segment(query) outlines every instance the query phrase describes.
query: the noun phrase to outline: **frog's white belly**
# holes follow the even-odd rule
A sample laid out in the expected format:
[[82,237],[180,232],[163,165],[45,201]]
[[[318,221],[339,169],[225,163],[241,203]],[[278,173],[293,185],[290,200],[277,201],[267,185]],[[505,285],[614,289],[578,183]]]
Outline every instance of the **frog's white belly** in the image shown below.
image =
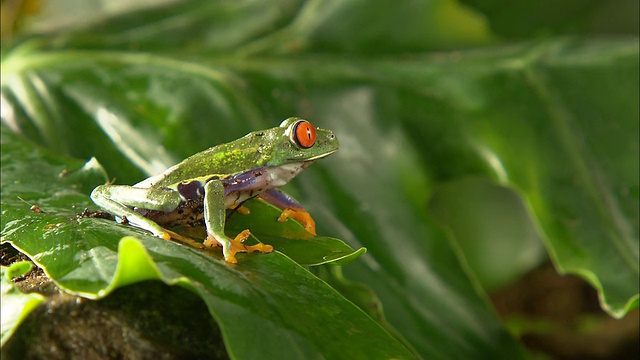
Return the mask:
[[273,167],[266,167],[257,169],[223,180],[225,188],[225,207],[230,207],[233,205],[238,204],[267,190],[279,187],[286,184],[311,163],[309,162],[299,162]]

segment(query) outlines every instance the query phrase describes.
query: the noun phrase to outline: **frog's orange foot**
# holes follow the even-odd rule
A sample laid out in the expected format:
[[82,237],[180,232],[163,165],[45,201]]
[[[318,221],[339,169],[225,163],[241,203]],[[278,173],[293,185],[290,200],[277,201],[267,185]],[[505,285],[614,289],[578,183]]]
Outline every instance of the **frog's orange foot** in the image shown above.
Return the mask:
[[[241,252],[251,253],[255,251],[259,251],[263,253],[268,253],[273,251],[273,246],[260,243],[255,245],[246,245],[242,243],[250,236],[250,231],[247,229],[238,234],[235,238],[229,241],[231,246],[227,254],[225,250],[225,260],[230,263],[237,263],[236,253]],[[221,244],[212,236],[208,235],[204,243],[206,247],[211,247],[216,246]]]
[[204,246],[208,248],[215,248],[213,247],[221,246],[220,242],[213,236],[208,234],[206,238],[203,243]]
[[283,222],[287,220],[287,218],[291,218],[301,223],[308,232],[316,236],[316,229],[315,222],[309,213],[303,209],[286,208],[282,212],[278,219],[279,222]]
[[246,245],[243,243],[250,235],[250,231],[247,229],[238,234],[235,239],[231,240],[232,250],[233,255],[238,252],[244,252],[251,253],[257,251],[264,253],[268,253],[273,251],[273,247],[270,245],[259,243],[255,245]]
[[232,205],[230,208],[236,211],[240,214],[245,215],[249,215],[250,213],[250,209],[245,206],[239,205],[235,204],[237,205]]

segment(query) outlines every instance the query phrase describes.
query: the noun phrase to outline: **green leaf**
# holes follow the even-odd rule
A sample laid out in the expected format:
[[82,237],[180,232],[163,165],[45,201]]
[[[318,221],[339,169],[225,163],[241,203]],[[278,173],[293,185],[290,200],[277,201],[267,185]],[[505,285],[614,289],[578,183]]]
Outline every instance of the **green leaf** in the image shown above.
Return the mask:
[[[212,144],[233,140],[251,130],[270,127],[283,118],[297,114],[337,133],[342,149],[307,170],[288,188],[314,216],[320,233],[348,241],[355,249],[366,245],[368,253],[344,269],[345,277],[368,284],[379,296],[387,317],[424,357],[492,358],[522,355],[519,345],[507,334],[463,265],[465,260],[424,209],[439,185],[479,176],[518,191],[559,270],[581,274],[599,290],[603,307],[618,318],[637,305],[638,287],[638,37],[556,38],[451,52],[427,53],[446,40],[448,31],[466,34],[461,44],[484,44],[495,40],[481,21],[472,26],[481,39],[473,38],[461,22],[451,22],[435,9],[448,9],[452,19],[480,16],[449,1],[417,2],[406,8],[381,1],[341,1],[219,2],[193,1],[112,14],[82,28],[71,28],[3,48],[2,96],[12,113],[6,124],[33,140],[83,159],[95,156],[120,183],[132,183]],[[494,219],[497,227],[505,219]]]
[[[469,83],[461,88],[466,92],[452,106],[473,106],[456,114],[455,119],[465,123],[459,130],[459,144],[449,144],[469,160],[475,160],[476,169],[465,166],[446,176],[451,177],[474,172],[489,174],[502,183],[514,186],[523,196],[546,240],[550,254],[561,271],[581,275],[600,291],[603,308],[618,318],[637,305],[639,272],[638,267],[638,138],[634,135],[638,130],[638,90],[635,84],[638,74],[638,41],[622,39],[614,41],[562,39],[528,48],[512,47],[513,55],[528,60],[515,68],[508,64],[493,70],[493,76],[485,76],[482,65],[461,69],[459,75]],[[439,136],[448,129],[435,127],[421,130],[421,124],[414,124],[415,135]],[[474,98],[474,104],[464,104]]]
[[1,346],[4,346],[5,342],[11,337],[20,324],[28,315],[33,310],[44,300],[43,296],[37,293],[32,293],[26,294],[17,289],[12,279],[25,274],[32,268],[32,263],[24,261],[14,263],[7,267],[1,266],[2,287],[1,320]]
[[585,0],[578,0],[559,2],[550,0],[515,2],[504,0],[461,0],[462,3],[476,9],[488,18],[492,30],[502,37],[507,38],[530,38],[538,36],[548,36],[552,34],[583,34],[587,33],[608,34],[622,34],[637,35],[638,31],[639,20],[637,15],[639,7],[638,1],[620,0],[612,0],[604,2]]
[[[20,140],[7,129],[2,134],[3,209],[2,226],[2,242],[8,242],[31,258],[62,289],[70,293],[96,299],[106,296],[116,288],[147,280],[161,280],[167,284],[184,286],[201,296],[221,328],[228,351],[232,358],[276,357],[285,347],[290,357],[311,356],[332,358],[357,356],[399,358],[414,358],[411,352],[388,334],[370,318],[326,284],[280,253],[240,256],[237,266],[226,263],[217,252],[199,250],[154,237],[127,226],[115,226],[113,221],[77,214],[90,202],[82,185],[102,177],[102,173],[90,171],[97,168],[85,165],[70,175],[60,177],[61,169],[81,165],[71,160],[61,160]],[[29,211],[29,205],[18,199],[18,195],[37,203],[41,211]],[[344,257],[354,256],[352,251],[341,250]],[[29,176],[36,167],[38,176]],[[246,334],[255,334],[248,341]],[[138,233],[138,237],[126,236]],[[252,346],[245,345],[252,340]]]
[[450,228],[455,238],[455,243],[463,254],[467,264],[483,288],[489,292],[500,289],[518,280],[548,258],[543,242],[537,228],[529,219],[529,214],[525,205],[516,192],[509,188],[494,184],[485,178],[465,178],[458,181],[450,181],[437,188],[429,203],[429,210],[440,223]]
[[[273,246],[275,250],[282,252],[299,264],[305,266],[313,266],[331,263],[345,265],[367,251],[364,247],[356,251],[339,239],[323,236],[314,236],[307,232],[301,224],[293,220],[288,220],[283,223],[275,222],[281,211],[266,202],[255,200],[246,202],[245,206],[250,209],[250,215],[237,215],[230,218],[226,225],[226,230],[230,236],[235,235],[245,229],[251,229],[252,234],[262,242]],[[202,228],[201,238],[206,237]]]

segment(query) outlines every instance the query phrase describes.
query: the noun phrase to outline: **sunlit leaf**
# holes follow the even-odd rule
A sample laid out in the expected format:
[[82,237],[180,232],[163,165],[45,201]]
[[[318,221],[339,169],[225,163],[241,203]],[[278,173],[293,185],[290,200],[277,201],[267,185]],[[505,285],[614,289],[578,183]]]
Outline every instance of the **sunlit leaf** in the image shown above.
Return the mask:
[[[2,107],[11,113],[2,120],[13,130],[54,150],[86,160],[94,156],[119,183],[130,184],[210,146],[237,138],[249,131],[275,126],[282,119],[296,114],[334,132],[341,142],[341,150],[302,173],[287,190],[297,197],[316,219],[319,234],[347,241],[354,249],[366,246],[368,253],[344,269],[345,277],[365,283],[377,293],[388,319],[424,358],[498,358],[522,356],[520,347],[504,329],[463,266],[456,248],[427,211],[427,204],[442,183],[461,181],[471,176],[490,180],[519,193],[558,270],[580,274],[599,290],[602,307],[618,318],[637,306],[638,292],[638,37],[592,38],[557,38],[449,52],[427,52],[443,48],[449,34],[459,34],[454,46],[495,42],[478,14],[452,1],[417,2],[406,8],[381,1],[341,1],[219,2],[193,1],[120,13],[91,23],[3,48]],[[100,220],[125,235],[137,235],[146,247],[152,239],[139,232]],[[469,28],[446,19],[473,19]],[[273,253],[265,259],[283,259]],[[231,221],[248,220],[236,215]]]
[[0,275],[2,284],[1,321],[1,345],[4,346],[5,342],[10,338],[23,320],[27,317],[29,313],[43,301],[44,297],[37,293],[30,293],[26,294],[17,289],[12,280],[15,277],[23,275],[32,268],[32,264],[28,262],[17,262],[8,267],[2,266]]

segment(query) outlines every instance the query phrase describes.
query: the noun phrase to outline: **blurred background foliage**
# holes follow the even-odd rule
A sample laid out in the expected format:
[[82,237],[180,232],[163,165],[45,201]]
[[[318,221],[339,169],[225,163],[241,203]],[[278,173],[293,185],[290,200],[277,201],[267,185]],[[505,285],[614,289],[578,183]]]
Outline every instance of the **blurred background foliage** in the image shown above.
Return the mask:
[[[344,270],[347,278],[369,285],[380,298],[388,320],[423,357],[520,353],[486,301],[486,293],[499,293],[551,259],[559,272],[579,275],[595,289],[604,311],[618,319],[638,305],[638,1],[451,1],[214,1],[2,1],[3,124],[39,144],[85,160],[95,155],[119,183],[133,183],[190,154],[292,115],[304,116],[339,135],[341,151],[305,172],[288,190],[300,198],[318,221],[319,232],[368,248],[370,253]],[[570,303],[559,310],[511,315],[505,321],[514,336],[538,332],[565,339],[577,336],[579,326],[558,330],[553,318],[581,308],[581,298],[557,295],[551,303]],[[602,341],[606,326],[625,326],[603,319],[594,337]],[[119,122],[110,125],[98,114],[106,109]],[[571,321],[585,322],[582,310]]]

